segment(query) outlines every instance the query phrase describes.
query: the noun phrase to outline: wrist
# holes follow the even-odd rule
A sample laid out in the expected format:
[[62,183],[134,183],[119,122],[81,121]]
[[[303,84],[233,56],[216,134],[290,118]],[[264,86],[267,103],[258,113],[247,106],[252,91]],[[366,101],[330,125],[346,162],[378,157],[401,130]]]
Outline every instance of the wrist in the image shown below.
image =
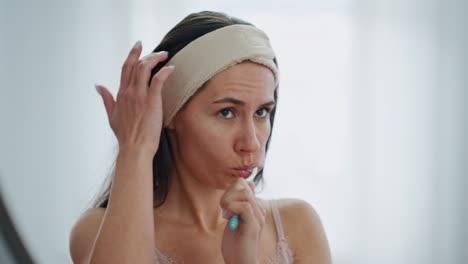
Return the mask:
[[157,150],[152,150],[145,146],[131,145],[119,145],[119,150],[118,155],[124,157],[131,157],[145,159],[149,159],[152,163],[155,153],[156,155]]

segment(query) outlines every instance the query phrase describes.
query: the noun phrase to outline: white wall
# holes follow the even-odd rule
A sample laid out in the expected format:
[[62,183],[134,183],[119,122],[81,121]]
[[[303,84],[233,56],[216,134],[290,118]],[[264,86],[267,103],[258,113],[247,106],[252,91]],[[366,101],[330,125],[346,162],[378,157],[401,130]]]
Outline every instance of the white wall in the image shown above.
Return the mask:
[[0,143],[0,163],[2,191],[6,194],[10,207],[19,227],[34,255],[43,263],[69,263],[68,244],[69,228],[94,192],[96,179],[104,174],[111,150],[111,132],[104,118],[101,103],[94,87],[96,80],[115,87],[121,62],[125,56],[124,51],[132,45],[129,30],[128,3],[115,1],[98,2],[72,1],[68,3],[60,1],[2,2],[2,14],[0,21],[2,35],[1,48]]
[[463,227],[467,222],[463,208],[466,198],[462,185],[466,184],[467,169],[463,161],[467,159],[466,142],[466,110],[463,105],[466,100],[466,87],[467,51],[463,48],[467,44],[467,33],[461,28],[468,23],[461,10],[466,10],[467,3],[434,1],[380,1],[376,2],[358,4],[356,16],[357,28],[355,55],[357,63],[354,86],[355,95],[353,100],[355,107],[355,154],[356,176],[361,177],[362,189],[360,206],[364,215],[362,227],[360,263],[463,263],[467,262],[466,247],[466,234]]
[[278,57],[281,74],[280,95],[274,133],[267,163],[266,189],[259,195],[266,198],[295,197],[309,201],[320,214],[330,242],[334,263],[467,263],[468,209],[466,204],[467,172],[467,69],[468,53],[466,1],[449,0],[313,1],[246,1],[217,2],[211,1],[103,1],[48,1],[20,1],[0,4],[0,40],[0,185],[19,228],[33,254],[42,263],[69,263],[68,238],[71,225],[95,194],[113,159],[115,142],[100,98],[94,88],[94,82],[106,85],[116,94],[121,66],[133,42],[143,40],[143,53],[150,52],[169,29],[189,13],[204,10],[223,11],[251,22],[267,32]]

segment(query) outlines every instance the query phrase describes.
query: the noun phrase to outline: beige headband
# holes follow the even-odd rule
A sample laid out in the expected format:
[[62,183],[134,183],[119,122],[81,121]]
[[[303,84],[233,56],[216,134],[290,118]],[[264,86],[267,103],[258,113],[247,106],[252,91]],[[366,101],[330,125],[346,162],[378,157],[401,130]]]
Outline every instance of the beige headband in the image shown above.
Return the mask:
[[273,60],[275,55],[270,45],[268,36],[262,31],[254,26],[246,25],[233,25],[221,28],[206,34],[192,41],[175,55],[171,59],[166,65],[176,65],[175,70],[166,81],[163,88],[162,93],[164,120],[164,127],[167,127],[177,113],[185,103],[205,82],[209,80],[217,73],[231,66],[246,60],[249,60],[264,65],[271,69],[275,77],[275,88],[279,81],[279,72]]

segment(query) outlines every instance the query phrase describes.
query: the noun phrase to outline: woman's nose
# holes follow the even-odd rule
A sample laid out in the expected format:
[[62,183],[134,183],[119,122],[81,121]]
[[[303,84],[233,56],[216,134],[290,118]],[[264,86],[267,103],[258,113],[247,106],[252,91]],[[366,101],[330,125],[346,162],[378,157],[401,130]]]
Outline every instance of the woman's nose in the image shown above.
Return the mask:
[[254,120],[251,119],[247,121],[240,127],[238,134],[235,147],[237,152],[244,153],[252,153],[257,151],[260,147],[260,142],[257,134],[257,130],[256,125]]

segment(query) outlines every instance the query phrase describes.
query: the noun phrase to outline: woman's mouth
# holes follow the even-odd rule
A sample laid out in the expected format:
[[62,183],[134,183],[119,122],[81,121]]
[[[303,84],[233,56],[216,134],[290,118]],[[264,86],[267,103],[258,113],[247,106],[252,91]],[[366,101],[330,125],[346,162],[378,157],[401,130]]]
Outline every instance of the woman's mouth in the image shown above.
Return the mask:
[[242,177],[242,178],[246,179],[250,177],[251,176],[256,176],[251,174],[255,171],[256,171],[255,169],[257,168],[253,167],[252,168],[244,169],[235,169],[233,170],[236,176]]
[[246,179],[252,174],[252,173],[253,172],[248,169],[233,169],[233,171],[235,175],[243,178]]

